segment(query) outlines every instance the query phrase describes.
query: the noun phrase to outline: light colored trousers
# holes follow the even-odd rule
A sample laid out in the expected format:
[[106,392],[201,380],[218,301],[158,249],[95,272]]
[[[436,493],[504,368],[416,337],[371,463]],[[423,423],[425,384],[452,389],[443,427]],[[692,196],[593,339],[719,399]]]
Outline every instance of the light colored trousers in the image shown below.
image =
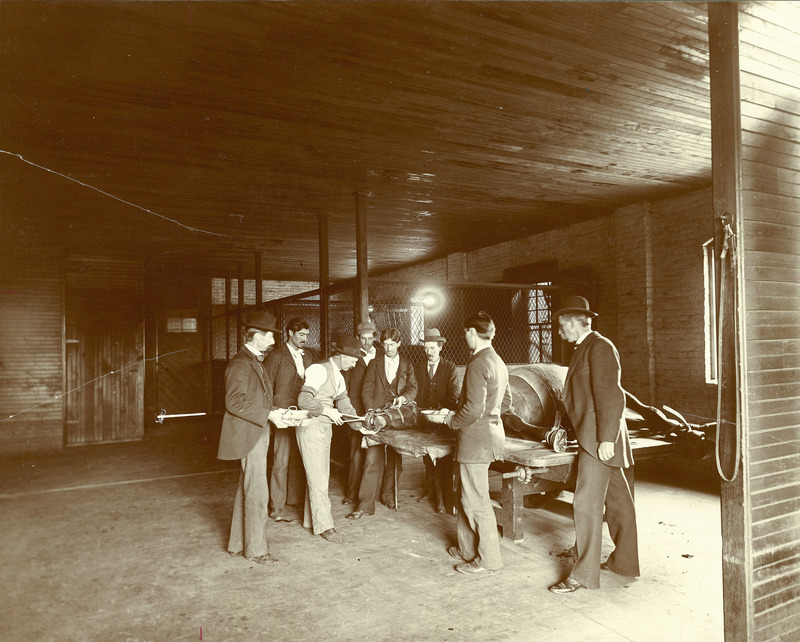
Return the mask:
[[240,460],[241,467],[237,492],[235,496],[228,549],[229,552],[236,553],[243,552],[247,558],[255,558],[269,553],[266,537],[266,527],[268,515],[269,490],[267,479],[267,454],[270,436],[270,430],[268,425],[263,434],[250,453]]
[[469,464],[459,463],[459,500],[460,504],[457,521],[458,551],[466,561],[474,561],[486,569],[500,569],[503,565],[500,550],[496,519],[490,499],[488,474],[489,464],[473,463]]
[[314,418],[308,425],[296,427],[296,433],[297,443],[301,454],[306,474],[307,488],[304,511],[304,527],[309,528],[313,526],[313,534],[320,534],[335,527],[331,512],[331,506],[328,494],[330,470],[330,448],[332,436],[332,427],[330,421],[326,418]]

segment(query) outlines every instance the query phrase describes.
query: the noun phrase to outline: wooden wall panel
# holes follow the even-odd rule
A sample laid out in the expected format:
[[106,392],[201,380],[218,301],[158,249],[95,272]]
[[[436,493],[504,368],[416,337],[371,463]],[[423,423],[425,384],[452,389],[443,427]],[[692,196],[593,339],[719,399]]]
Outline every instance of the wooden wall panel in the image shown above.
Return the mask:
[[63,449],[63,409],[62,296],[63,286],[61,253],[55,250],[43,251],[27,248],[13,252],[3,243],[0,277],[0,409],[0,455],[56,451]]
[[748,395],[746,415],[749,419],[749,466],[752,508],[751,519],[755,636],[756,640],[798,639],[800,628],[800,487],[796,482],[800,473],[800,120],[800,46],[795,29],[800,26],[800,4],[788,3],[743,3],[740,13],[742,108],[743,115],[742,154],[744,237],[741,242],[745,283],[745,297]]

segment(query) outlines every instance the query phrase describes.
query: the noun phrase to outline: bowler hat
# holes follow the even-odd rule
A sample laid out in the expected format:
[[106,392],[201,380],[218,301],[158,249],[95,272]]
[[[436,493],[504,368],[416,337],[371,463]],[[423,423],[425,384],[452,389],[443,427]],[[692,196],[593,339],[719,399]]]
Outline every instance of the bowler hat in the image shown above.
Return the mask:
[[331,346],[336,353],[358,358],[362,356],[361,343],[356,337],[345,335],[339,337],[338,341],[332,342]]
[[446,342],[446,338],[442,337],[440,331],[436,328],[431,328],[424,331],[424,342],[438,342],[442,344]]
[[562,303],[563,307],[556,311],[553,316],[556,318],[565,313],[573,313],[584,314],[589,317],[597,317],[599,314],[591,310],[588,301],[584,297],[578,296],[567,296]]
[[246,328],[253,328],[262,331],[270,331],[274,333],[279,333],[280,331],[277,327],[276,318],[268,312],[253,311],[246,314],[244,318],[243,323]]
[[365,333],[372,332],[373,334],[377,334],[377,329],[374,323],[370,321],[365,321],[358,324],[356,332],[356,335],[360,335]]

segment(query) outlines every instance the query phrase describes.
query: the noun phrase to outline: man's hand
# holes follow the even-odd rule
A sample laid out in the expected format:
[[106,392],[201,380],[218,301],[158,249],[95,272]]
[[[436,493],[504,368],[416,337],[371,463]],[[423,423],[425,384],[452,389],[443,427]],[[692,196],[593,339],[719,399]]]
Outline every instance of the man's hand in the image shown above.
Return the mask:
[[401,395],[402,396],[395,397],[392,402],[391,407],[394,408],[398,408],[406,403],[406,399],[405,397]]
[[341,413],[338,409],[330,407],[330,408],[327,407],[322,410],[322,414],[329,418],[334,424],[338,425],[342,425],[343,422]]
[[598,449],[598,456],[601,461],[608,461],[614,456],[615,450],[614,442],[604,442],[599,442]]
[[282,418],[283,413],[282,409],[271,410],[268,417],[270,422],[274,424],[276,428],[281,429],[289,428],[289,424]]
[[449,411],[444,420],[444,423],[450,428],[452,428],[452,420],[455,414],[457,414],[453,410]]

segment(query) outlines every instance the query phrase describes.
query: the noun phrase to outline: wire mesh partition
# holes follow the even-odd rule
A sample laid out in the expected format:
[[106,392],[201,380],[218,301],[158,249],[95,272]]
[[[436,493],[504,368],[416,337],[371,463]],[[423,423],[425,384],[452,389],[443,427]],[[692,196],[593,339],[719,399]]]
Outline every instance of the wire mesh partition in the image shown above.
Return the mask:
[[[437,328],[447,340],[442,355],[460,365],[466,364],[470,353],[463,332],[463,321],[468,315],[481,310],[487,312],[495,321],[496,333],[493,344],[502,359],[508,364],[553,362],[552,288],[548,283],[529,286],[501,284],[442,283],[369,279],[369,313],[379,332],[392,327],[400,332],[403,343],[400,351],[416,363],[424,358],[423,341],[425,328]],[[310,330],[307,348],[322,353],[320,314],[321,304],[319,289],[263,303],[276,316],[281,332],[280,340],[285,340],[285,330],[291,318],[300,317],[308,322]],[[353,286],[348,284],[329,293],[328,325],[331,341],[341,335],[354,333]],[[228,360],[241,346],[237,346],[237,310],[229,308],[226,317],[224,306],[217,305],[213,319],[214,337],[214,358]],[[225,334],[227,327],[229,335],[226,343]],[[251,304],[244,309],[254,309]]]
[[464,338],[463,321],[474,312],[485,311],[492,317],[497,327],[493,345],[500,357],[508,364],[552,361],[551,287],[547,284],[530,287],[500,284],[460,284],[387,281],[371,279],[369,285],[370,316],[380,330],[390,327],[398,328],[403,338],[406,355],[415,362],[424,359],[423,345],[424,329],[436,327],[447,340],[442,355],[460,365],[465,365],[469,357],[469,349]]

